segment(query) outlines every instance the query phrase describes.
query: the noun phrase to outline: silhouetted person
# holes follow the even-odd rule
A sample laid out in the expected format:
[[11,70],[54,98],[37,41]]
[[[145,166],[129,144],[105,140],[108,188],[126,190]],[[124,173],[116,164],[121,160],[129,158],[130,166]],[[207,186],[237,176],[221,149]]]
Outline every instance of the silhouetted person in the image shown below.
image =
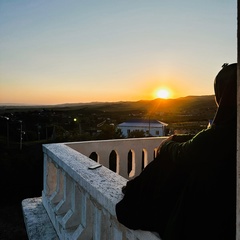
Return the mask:
[[200,132],[193,137],[189,136],[172,136],[161,144],[159,148],[159,154],[144,170],[139,176],[128,182],[124,190],[125,196],[116,206],[116,212],[118,220],[126,226],[132,229],[139,229],[159,232],[160,237],[164,240],[230,240],[235,239],[236,216],[236,126],[237,106],[236,102],[237,90],[237,64],[225,64],[222,69],[215,78],[214,86],[216,101],[218,108],[211,127]]

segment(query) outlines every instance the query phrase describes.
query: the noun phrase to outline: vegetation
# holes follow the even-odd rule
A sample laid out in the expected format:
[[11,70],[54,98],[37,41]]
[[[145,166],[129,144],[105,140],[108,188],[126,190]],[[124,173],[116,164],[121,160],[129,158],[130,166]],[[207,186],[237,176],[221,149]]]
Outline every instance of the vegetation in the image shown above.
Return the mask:
[[198,131],[206,127],[208,123],[213,117],[216,110],[216,106],[214,96],[200,96],[196,97],[189,97],[165,100],[166,99],[158,99],[150,101],[127,102],[105,103],[101,103],[64,105],[37,107],[4,107],[0,108],[0,136],[7,138],[7,129],[9,138],[5,141],[20,141],[21,129],[22,128],[23,143],[43,140],[57,142],[62,141],[81,141],[97,139],[109,139],[122,137],[120,133],[115,131],[117,124],[130,119],[156,119],[169,124],[169,128],[170,132],[179,131]]
[[9,148],[5,143],[6,142],[1,141],[0,148],[0,189],[2,194],[0,200],[0,239],[12,240],[17,239],[22,240],[27,238],[22,215],[21,205],[21,201],[26,198],[41,196],[41,192],[43,185],[43,164],[42,147],[40,143],[36,143],[25,145],[20,151],[19,144],[11,143]]
[[134,130],[129,133],[129,138],[138,138],[145,137],[145,132],[142,130]]

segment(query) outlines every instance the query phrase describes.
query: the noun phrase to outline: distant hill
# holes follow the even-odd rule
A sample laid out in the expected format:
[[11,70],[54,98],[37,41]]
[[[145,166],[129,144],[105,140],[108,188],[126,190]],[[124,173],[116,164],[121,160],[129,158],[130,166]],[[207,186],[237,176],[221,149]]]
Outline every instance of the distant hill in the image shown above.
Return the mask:
[[197,111],[203,108],[206,109],[204,108],[216,109],[216,106],[215,102],[214,97],[215,96],[212,95],[208,96],[191,96],[174,99],[157,99],[149,101],[140,101],[135,104],[144,108],[162,111],[163,112],[178,112],[193,111]]
[[[11,119],[12,124],[20,119],[24,122],[25,126],[28,126],[28,132],[31,125],[32,137],[35,134],[36,128],[39,124],[42,126],[53,126],[54,124],[58,126],[59,135],[60,137],[63,131],[69,132],[76,124],[73,119],[75,118],[81,122],[81,128],[90,135],[83,138],[88,139],[95,130],[96,132],[100,123],[105,123],[105,127],[112,124],[115,126],[127,120],[138,119],[153,119],[161,121],[167,124],[170,131],[173,132],[178,131],[178,133],[195,133],[205,128],[214,117],[216,110],[214,95],[209,96],[191,96],[174,99],[162,99],[131,101],[107,102],[81,103],[52,105],[36,106],[0,106],[0,119],[4,120],[1,116],[5,116]],[[49,132],[53,131],[51,128]]]
[[191,96],[174,99],[162,99],[146,100],[142,100],[134,102],[121,102],[89,104],[90,105],[74,106],[77,107],[84,107],[89,109],[93,109],[107,112],[136,111],[146,111],[150,113],[164,112],[165,113],[177,113],[186,114],[184,113],[192,114],[196,114],[200,113],[204,111],[215,112],[216,110],[216,105],[215,100],[213,95],[208,96]]
[[77,110],[84,109],[109,112],[134,111],[139,110],[137,111],[160,112],[176,112],[184,114],[185,113],[196,113],[209,110],[214,112],[216,110],[216,106],[214,98],[214,95],[205,95],[201,96],[190,96],[173,99],[159,99],[150,100],[130,101],[108,102],[101,102],[79,103],[70,103],[54,105],[21,106],[13,105],[0,105],[0,111],[19,111],[39,109],[69,110]]

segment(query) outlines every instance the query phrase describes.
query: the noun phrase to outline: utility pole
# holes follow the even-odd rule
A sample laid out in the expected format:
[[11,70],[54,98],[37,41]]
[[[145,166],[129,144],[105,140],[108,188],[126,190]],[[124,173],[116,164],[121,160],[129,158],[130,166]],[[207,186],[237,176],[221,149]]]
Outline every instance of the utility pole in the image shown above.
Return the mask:
[[7,146],[9,149],[9,120],[11,120],[7,117],[3,116],[0,117],[3,118],[8,122],[6,122],[7,124],[7,130],[6,128],[7,134],[6,133],[7,142]]
[[149,134],[148,134],[150,138],[150,129],[151,131],[150,122],[150,115],[149,118]]
[[20,150],[22,150],[22,120],[19,120],[20,126]]
[[9,118],[7,117],[4,118],[7,120],[7,146],[9,149]]

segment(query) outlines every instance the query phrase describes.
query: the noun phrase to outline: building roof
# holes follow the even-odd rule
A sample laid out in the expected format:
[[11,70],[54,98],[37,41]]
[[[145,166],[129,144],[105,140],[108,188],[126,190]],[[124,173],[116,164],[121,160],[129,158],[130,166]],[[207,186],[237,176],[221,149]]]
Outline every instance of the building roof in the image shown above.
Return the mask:
[[160,127],[169,125],[165,123],[157,120],[141,119],[137,119],[133,120],[129,120],[118,125],[118,127],[144,127],[149,126],[149,124],[153,127]]

